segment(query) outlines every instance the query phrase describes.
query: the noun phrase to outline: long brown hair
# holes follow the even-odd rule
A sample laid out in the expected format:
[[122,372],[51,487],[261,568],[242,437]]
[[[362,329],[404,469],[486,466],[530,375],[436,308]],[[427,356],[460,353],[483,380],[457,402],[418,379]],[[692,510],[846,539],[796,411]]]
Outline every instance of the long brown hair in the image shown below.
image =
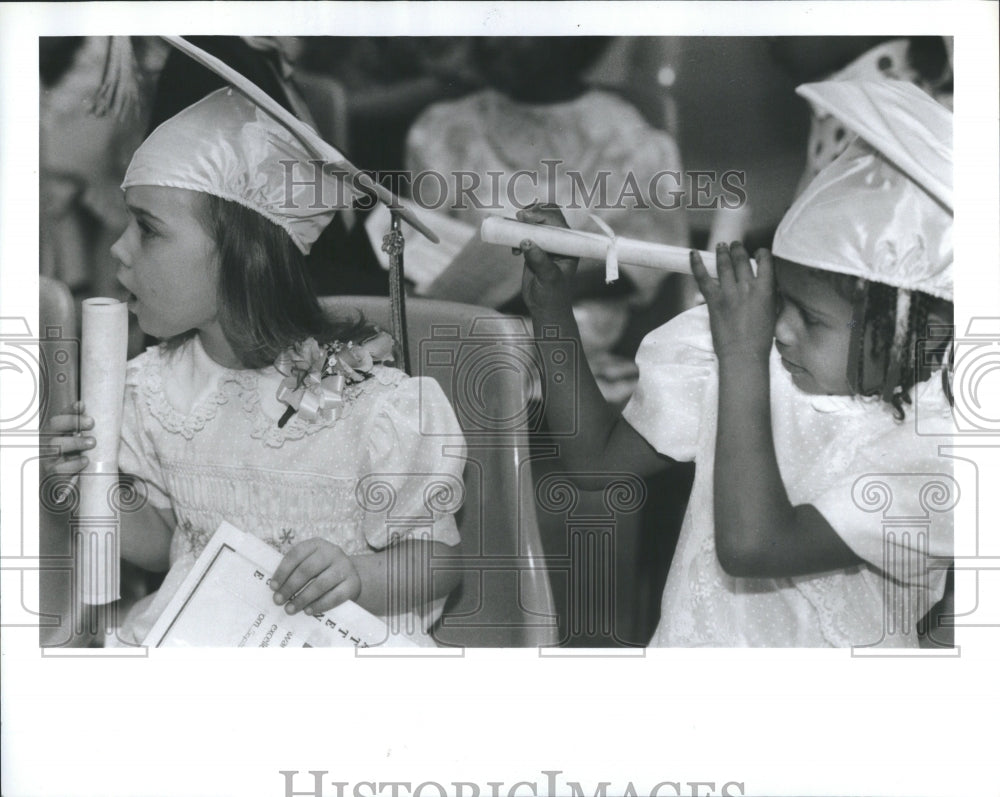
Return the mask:
[[[215,243],[219,262],[218,286],[219,322],[230,346],[246,368],[258,368],[270,365],[282,351],[310,336],[323,343],[334,340],[359,341],[371,335],[375,329],[359,314],[356,319],[334,319],[324,312],[311,283],[306,256],[301,253],[284,230],[258,213],[235,202],[205,194],[204,227]],[[168,349],[174,349],[193,335],[193,331],[164,341]]]

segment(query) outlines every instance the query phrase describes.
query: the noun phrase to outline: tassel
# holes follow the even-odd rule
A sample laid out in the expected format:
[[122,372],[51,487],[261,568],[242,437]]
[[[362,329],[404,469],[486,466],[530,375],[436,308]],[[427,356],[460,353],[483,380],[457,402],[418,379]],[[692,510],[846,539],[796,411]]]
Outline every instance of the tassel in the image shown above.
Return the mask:
[[899,287],[897,293],[894,332],[891,346],[889,352],[889,361],[882,396],[883,400],[890,402],[896,394],[902,392],[902,388],[897,384],[902,374],[904,358],[909,356],[907,349],[911,295],[910,291]]

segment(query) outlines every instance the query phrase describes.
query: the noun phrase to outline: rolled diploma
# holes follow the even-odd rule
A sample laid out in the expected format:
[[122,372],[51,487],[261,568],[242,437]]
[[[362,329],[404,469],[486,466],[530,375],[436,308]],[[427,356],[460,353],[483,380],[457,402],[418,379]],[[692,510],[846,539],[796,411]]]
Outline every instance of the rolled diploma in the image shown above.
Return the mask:
[[[481,226],[481,237],[484,242],[518,248],[522,240],[529,239],[547,252],[567,256],[604,260],[611,240],[600,234],[536,224],[529,224],[498,216],[485,219]],[[615,237],[619,264],[690,274],[690,255],[691,249],[663,244],[651,243],[623,237]],[[715,253],[701,251],[701,258],[710,276],[717,277]],[[756,273],[756,263],[751,259],[751,265]]]
[[80,567],[80,584],[83,602],[90,604],[111,603],[119,598],[118,513],[110,501],[118,480],[118,452],[124,394],[128,328],[127,304],[111,298],[84,299],[82,317],[81,394],[86,414],[93,418],[95,447],[87,452],[89,463],[80,476],[77,527],[80,543],[77,554]]

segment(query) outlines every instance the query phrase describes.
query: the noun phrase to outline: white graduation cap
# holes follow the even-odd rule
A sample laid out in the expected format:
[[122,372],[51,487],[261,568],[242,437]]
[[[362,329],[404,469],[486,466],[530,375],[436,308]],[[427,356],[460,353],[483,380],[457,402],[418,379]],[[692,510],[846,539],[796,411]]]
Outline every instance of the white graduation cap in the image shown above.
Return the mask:
[[215,57],[177,36],[164,36],[167,42],[227,81],[231,88],[220,89],[161,124],[137,149],[121,186],[157,185],[190,189],[222,197],[249,207],[285,229],[301,251],[306,253],[336,212],[355,195],[372,194],[434,243],[438,237],[411,212],[393,193],[349,162],[345,156],[251,81]]
[[854,275],[907,290],[916,290],[951,301],[953,297],[952,264],[953,185],[952,162],[953,144],[952,113],[911,83],[900,81],[831,81],[800,86],[796,91],[820,110],[835,117],[858,136],[843,153],[817,175],[784,216],[776,232],[773,247],[774,254],[789,261],[834,272]]

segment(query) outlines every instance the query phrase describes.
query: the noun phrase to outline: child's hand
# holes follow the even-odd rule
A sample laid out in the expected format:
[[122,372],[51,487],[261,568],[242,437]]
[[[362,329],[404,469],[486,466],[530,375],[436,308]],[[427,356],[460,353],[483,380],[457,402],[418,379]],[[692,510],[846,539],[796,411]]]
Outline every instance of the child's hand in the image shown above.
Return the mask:
[[269,583],[274,592],[274,600],[278,605],[285,604],[286,613],[293,614],[300,609],[311,615],[320,614],[347,600],[357,599],[361,591],[361,580],[353,563],[339,546],[319,538],[312,538],[297,544],[291,548],[282,560]]
[[[551,256],[529,241],[523,241],[520,250],[513,250],[524,255],[526,268],[523,273],[522,295],[530,311],[543,310],[547,308],[570,306],[572,297],[572,281],[578,265],[578,258]],[[517,221],[565,228],[569,228],[561,211],[556,205],[537,203],[517,212]]]
[[772,345],[776,322],[776,307],[771,256],[767,250],[762,249],[757,252],[757,276],[753,274],[747,252],[740,242],[734,242],[731,247],[721,243],[716,247],[718,280],[711,278],[697,252],[691,252],[692,271],[708,306],[714,347],[720,363],[727,358],[750,359],[763,357],[766,362]]
[[50,419],[43,431],[43,435],[58,435],[47,440],[47,444],[58,448],[58,452],[55,456],[45,457],[42,461],[42,473],[45,478],[56,474],[73,477],[87,467],[89,460],[82,452],[93,448],[96,444],[95,438],[80,432],[94,428],[94,422],[92,418],[84,414],[83,402],[78,401]]

